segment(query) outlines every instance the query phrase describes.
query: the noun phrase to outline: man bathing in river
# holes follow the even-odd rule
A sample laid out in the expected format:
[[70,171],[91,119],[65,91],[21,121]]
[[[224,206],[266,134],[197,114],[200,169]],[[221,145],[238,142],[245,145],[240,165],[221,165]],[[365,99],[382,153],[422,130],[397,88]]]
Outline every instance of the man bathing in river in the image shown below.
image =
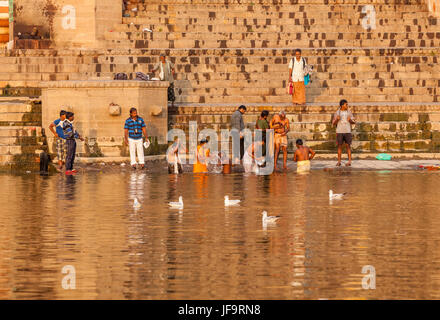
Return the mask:
[[310,170],[310,160],[314,159],[315,153],[312,149],[308,147],[303,145],[303,141],[301,139],[297,139],[296,144],[297,150],[295,151],[293,160],[298,163],[297,164],[297,173],[309,172]]
[[287,134],[290,129],[289,121],[286,117],[285,111],[281,111],[276,116],[275,114],[270,123],[270,128],[275,130],[275,150],[274,169],[275,172],[277,167],[277,162],[280,151],[281,148],[283,152],[283,169],[286,170],[287,168],[287,143],[288,145]]

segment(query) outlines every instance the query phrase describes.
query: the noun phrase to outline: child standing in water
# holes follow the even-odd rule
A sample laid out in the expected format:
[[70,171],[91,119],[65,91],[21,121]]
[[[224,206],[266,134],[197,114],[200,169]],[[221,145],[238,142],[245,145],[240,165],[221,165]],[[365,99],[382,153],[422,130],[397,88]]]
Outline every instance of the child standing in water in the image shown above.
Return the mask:
[[297,173],[309,172],[310,170],[310,160],[314,159],[315,153],[312,149],[308,147],[303,145],[303,143],[302,139],[297,139],[296,141],[296,145],[297,149],[295,152],[293,161],[297,162]]

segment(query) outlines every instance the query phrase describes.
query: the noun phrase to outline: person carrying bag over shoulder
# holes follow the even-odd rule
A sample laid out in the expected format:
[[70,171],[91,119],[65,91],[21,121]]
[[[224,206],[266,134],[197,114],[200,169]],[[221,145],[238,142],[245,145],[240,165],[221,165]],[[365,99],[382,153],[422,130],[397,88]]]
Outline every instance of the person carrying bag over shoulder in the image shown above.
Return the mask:
[[310,79],[311,71],[313,67],[308,65],[305,59],[301,55],[301,50],[296,48],[295,53],[295,57],[290,61],[289,66],[289,83],[287,87],[288,93],[292,95],[292,103],[298,105],[302,105],[306,103],[305,89],[305,85],[308,85],[310,83]]

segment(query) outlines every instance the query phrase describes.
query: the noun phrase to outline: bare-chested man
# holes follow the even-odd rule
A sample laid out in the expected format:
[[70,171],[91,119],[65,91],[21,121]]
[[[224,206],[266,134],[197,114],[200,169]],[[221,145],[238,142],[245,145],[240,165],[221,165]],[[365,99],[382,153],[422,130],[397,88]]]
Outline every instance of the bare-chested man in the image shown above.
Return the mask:
[[283,151],[283,158],[284,162],[283,169],[286,170],[287,168],[287,145],[288,141],[287,138],[287,134],[290,129],[289,120],[287,119],[284,111],[280,111],[276,116],[275,114],[270,123],[270,129],[274,129],[275,135],[274,133],[275,147],[275,158],[274,171],[276,171],[277,166],[277,162],[280,150],[281,148]]
[[310,160],[314,159],[315,153],[312,149],[308,147],[303,145],[303,143],[302,139],[297,139],[296,141],[296,145],[297,149],[295,152],[293,160],[298,163],[297,164],[297,173],[307,172],[310,171]]

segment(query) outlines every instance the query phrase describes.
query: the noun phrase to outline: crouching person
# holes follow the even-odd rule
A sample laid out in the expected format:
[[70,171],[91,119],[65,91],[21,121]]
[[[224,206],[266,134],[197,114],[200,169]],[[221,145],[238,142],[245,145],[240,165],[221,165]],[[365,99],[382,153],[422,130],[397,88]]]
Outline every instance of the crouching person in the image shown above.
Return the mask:
[[297,162],[297,173],[302,173],[309,172],[310,170],[310,160],[314,159],[315,153],[312,149],[308,147],[303,145],[303,143],[302,139],[297,139],[296,141],[296,145],[297,149],[295,152],[293,161]]
[[66,119],[63,123],[63,131],[66,141],[66,150],[67,148],[66,157],[66,169],[65,174],[68,175],[75,174],[78,170],[73,169],[76,151],[76,139],[84,140],[73,127],[74,117],[74,113],[70,112],[66,112]]

